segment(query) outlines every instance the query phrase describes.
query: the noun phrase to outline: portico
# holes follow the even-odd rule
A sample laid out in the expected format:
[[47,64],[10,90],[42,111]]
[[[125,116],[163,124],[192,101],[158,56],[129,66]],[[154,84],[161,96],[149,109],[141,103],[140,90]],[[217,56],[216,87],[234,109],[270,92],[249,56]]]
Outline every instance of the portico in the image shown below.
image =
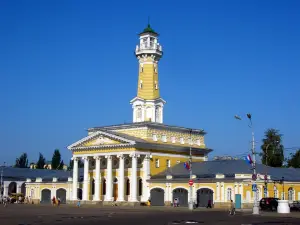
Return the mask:
[[[86,156],[78,156],[74,155],[73,160],[74,160],[73,167],[73,199],[74,201],[78,200],[78,192],[74,191],[79,187],[78,170],[78,161],[81,160],[84,162],[84,168],[82,186],[82,201],[96,201],[113,202],[111,201],[124,202],[126,201],[131,202],[147,201],[150,193],[146,192],[147,186],[146,181],[150,176],[150,154],[146,153],[141,154],[138,152],[127,153],[119,153],[101,154]],[[142,188],[138,186],[142,184]],[[92,193],[92,189],[94,189],[94,193]],[[126,193],[129,196],[125,196]],[[129,182],[125,181],[129,180]]]

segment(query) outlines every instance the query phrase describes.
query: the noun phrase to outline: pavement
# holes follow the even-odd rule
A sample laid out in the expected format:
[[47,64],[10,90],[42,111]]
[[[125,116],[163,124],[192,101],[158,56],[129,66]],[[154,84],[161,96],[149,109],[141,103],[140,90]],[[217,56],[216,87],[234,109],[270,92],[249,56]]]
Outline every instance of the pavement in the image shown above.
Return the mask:
[[252,215],[250,211],[237,212],[236,216],[229,216],[227,211],[222,211],[215,209],[200,209],[190,212],[187,208],[145,207],[106,207],[84,206],[78,208],[68,205],[62,205],[59,207],[55,207],[48,205],[23,205],[13,204],[6,207],[0,206],[0,225],[58,225],[97,225],[101,224],[106,225],[132,224],[145,225],[162,225],[185,224],[210,224],[217,225],[221,224],[258,225],[262,224],[267,225],[276,224],[300,224],[300,212],[284,215],[271,212],[264,212],[260,215],[256,216]]

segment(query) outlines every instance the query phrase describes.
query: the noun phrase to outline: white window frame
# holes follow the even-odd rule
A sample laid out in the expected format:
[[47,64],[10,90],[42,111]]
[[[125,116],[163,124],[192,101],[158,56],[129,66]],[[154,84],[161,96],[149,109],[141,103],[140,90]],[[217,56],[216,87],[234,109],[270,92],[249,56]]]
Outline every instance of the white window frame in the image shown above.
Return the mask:
[[159,168],[160,164],[159,166],[159,159],[155,159],[155,167],[158,168]]
[[180,143],[183,144],[184,144],[184,138],[182,137],[180,137]]
[[232,188],[227,188],[227,201],[233,200],[232,199]]
[[157,135],[155,134],[152,135],[153,141],[157,141]]
[[167,142],[167,136],[166,135],[162,135],[161,139],[162,139],[163,142]]
[[171,141],[172,143],[176,143],[176,137],[172,136],[174,137],[171,137]]
[[197,138],[196,143],[199,147],[201,145],[201,141],[202,140],[198,139]]
[[170,168],[171,166],[171,160],[169,159],[167,159],[166,162],[167,167]]

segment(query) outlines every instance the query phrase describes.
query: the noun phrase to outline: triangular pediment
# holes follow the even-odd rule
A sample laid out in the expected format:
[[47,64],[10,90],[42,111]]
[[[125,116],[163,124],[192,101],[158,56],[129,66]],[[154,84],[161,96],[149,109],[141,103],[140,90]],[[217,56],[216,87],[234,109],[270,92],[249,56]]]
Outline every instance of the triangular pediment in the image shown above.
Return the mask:
[[96,147],[121,146],[131,144],[135,144],[135,142],[129,139],[127,139],[123,137],[121,137],[116,134],[109,133],[104,131],[98,131],[80,140],[69,146],[68,147],[69,150],[80,148],[91,148],[89,147],[98,148]]

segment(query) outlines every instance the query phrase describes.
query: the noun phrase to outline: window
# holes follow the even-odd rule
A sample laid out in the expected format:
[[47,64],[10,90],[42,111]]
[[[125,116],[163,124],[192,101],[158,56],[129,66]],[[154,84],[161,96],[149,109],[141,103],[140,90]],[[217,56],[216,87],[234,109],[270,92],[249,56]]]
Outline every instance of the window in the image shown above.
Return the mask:
[[143,85],[143,81],[141,79],[140,81],[140,89],[142,89]]
[[293,188],[289,188],[288,191],[288,199],[289,201],[293,201],[293,198],[294,192]]
[[233,189],[229,188],[227,190],[227,201],[233,200],[232,199],[232,190]]
[[171,137],[171,142],[174,143],[176,142],[176,138],[175,137]]
[[167,138],[166,135],[162,135],[162,140],[163,142],[167,142]]
[[184,138],[182,137],[180,137],[180,143],[183,144],[184,144]]
[[153,134],[153,141],[157,141],[157,135],[155,134]]
[[278,190],[274,190],[274,198],[278,198]]
[[191,138],[188,138],[188,141],[189,145],[192,145],[193,143]]
[[156,91],[158,89],[158,85],[156,80],[155,82],[155,87]]
[[155,162],[155,167],[158,168],[159,168],[159,159],[156,159]]
[[197,139],[196,142],[196,143],[199,147],[201,144],[200,139]]
[[171,163],[169,159],[167,159],[166,162],[167,167],[170,168],[171,167]]

